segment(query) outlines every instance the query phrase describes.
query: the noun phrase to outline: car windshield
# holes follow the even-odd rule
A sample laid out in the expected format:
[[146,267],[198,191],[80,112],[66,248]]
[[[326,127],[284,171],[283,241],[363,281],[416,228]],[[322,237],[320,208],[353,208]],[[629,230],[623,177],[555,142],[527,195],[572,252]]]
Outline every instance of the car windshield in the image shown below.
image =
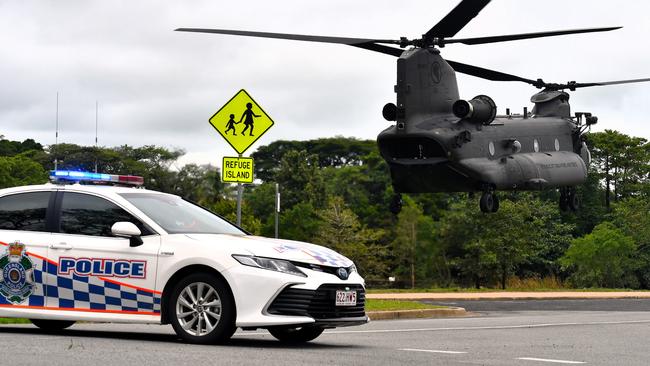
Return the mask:
[[245,235],[245,232],[213,213],[176,196],[165,194],[139,193],[124,193],[120,195],[144,213],[170,234],[182,233],[183,234],[195,233],[226,234]]

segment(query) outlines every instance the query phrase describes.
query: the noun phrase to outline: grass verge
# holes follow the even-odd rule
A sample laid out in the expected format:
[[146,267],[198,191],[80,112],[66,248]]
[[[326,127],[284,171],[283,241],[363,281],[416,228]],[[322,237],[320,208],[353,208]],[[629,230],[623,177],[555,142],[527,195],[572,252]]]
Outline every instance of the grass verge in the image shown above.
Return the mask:
[[0,324],[27,324],[31,323],[28,319],[22,318],[0,318]]
[[415,301],[386,300],[366,299],[365,308],[366,306],[366,311],[386,311],[409,310],[430,309],[434,309],[447,308],[444,306],[439,306],[427,304]]

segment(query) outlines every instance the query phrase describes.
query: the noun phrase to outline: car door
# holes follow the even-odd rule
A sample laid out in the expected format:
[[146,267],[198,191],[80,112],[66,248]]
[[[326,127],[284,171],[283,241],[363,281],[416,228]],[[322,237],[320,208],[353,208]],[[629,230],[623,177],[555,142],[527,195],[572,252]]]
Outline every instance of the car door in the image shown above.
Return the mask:
[[[160,246],[160,236],[133,215],[107,198],[88,193],[60,191],[56,199],[56,232],[52,234],[52,242],[47,256],[54,261],[54,269],[47,273],[47,301],[48,307],[71,310],[120,314],[160,315],[160,293],[154,290],[156,284],[157,256]],[[115,222],[132,222],[141,230],[142,245],[132,247],[128,238],[114,237],[110,229]]]
[[0,198],[0,314],[10,316],[14,313],[2,314],[6,311],[14,312],[16,308],[25,307],[36,308],[45,306],[46,291],[44,276],[48,266],[47,255],[52,236],[50,232],[52,210],[47,208],[53,205],[54,193],[48,190],[7,194]]

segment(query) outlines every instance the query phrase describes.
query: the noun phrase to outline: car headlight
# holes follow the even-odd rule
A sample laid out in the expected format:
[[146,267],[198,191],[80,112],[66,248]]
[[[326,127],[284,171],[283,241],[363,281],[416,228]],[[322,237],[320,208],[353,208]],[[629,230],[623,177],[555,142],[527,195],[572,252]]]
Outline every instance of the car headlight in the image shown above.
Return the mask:
[[353,263],[348,269],[348,270],[350,274],[354,272],[357,272],[357,268],[355,264]]
[[232,255],[233,258],[243,265],[265,269],[299,276],[304,277],[308,276],[304,273],[296,266],[290,262],[285,260],[275,259],[260,257],[241,255]]

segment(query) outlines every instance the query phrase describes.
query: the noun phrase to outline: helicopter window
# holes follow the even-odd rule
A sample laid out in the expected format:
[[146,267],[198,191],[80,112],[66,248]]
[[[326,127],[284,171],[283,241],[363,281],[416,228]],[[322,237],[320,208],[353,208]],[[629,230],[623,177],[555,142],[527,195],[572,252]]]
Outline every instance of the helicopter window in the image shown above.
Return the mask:
[[560,144],[558,139],[556,137],[555,142],[555,150],[558,151],[560,150]]
[[490,155],[493,156],[495,155],[495,147],[493,142],[491,141],[490,140],[488,147]]
[[539,141],[536,139],[535,138],[533,142],[534,152],[539,152]]

